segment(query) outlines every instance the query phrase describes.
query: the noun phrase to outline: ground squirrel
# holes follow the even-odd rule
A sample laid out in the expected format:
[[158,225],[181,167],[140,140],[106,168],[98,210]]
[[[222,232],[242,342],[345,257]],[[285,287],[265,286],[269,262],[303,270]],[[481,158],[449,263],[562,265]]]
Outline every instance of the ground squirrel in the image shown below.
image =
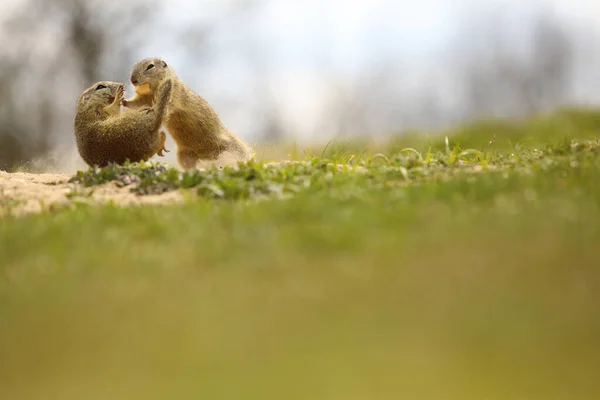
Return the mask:
[[249,161],[254,155],[249,146],[240,138],[225,127],[215,111],[205,100],[186,86],[176,75],[174,71],[166,62],[159,58],[147,58],[138,62],[133,66],[130,79],[135,88],[136,94],[132,99],[123,101],[124,107],[133,107],[148,106],[156,103],[156,88],[166,79],[171,79],[173,83],[173,88],[170,101],[166,111],[164,123],[177,145],[177,161],[183,169],[191,169],[197,167],[201,164],[210,164],[222,167],[236,165],[238,161]]
[[83,92],[78,99],[76,114],[74,120],[74,128],[77,146],[80,155],[89,166],[105,166],[110,163],[122,164],[128,160],[132,162],[146,161],[155,154],[162,156],[165,150],[166,133],[160,130],[165,109],[169,99],[173,83],[168,79],[158,90],[158,99],[156,107],[142,107],[137,109],[121,111],[120,107],[124,97],[124,86],[120,83],[105,81],[98,82]]

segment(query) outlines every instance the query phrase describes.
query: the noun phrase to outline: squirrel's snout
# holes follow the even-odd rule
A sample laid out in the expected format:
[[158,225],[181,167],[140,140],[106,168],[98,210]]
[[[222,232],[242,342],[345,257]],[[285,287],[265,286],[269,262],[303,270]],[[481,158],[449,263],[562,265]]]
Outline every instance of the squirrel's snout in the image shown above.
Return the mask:
[[135,78],[133,77],[130,79],[132,84],[135,85],[139,84],[138,83],[138,80]]

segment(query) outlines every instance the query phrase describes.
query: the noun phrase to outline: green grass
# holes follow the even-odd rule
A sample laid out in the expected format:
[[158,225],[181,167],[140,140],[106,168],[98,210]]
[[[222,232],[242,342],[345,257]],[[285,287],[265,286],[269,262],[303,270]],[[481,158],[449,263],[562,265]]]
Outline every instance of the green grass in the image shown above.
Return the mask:
[[79,172],[73,179],[89,186],[114,180],[143,195],[182,188],[191,192],[190,202],[177,206],[126,208],[92,207],[0,220],[0,398],[13,399],[402,399],[596,399],[600,394],[597,372],[600,368],[600,228],[600,146],[586,120],[546,137],[530,126],[530,141],[509,145],[500,128],[494,134],[499,148],[478,146],[483,131],[463,136],[459,147],[458,133],[436,141],[396,142],[375,151],[330,148],[299,163],[276,167],[257,162],[233,170],[181,173],[152,163]]

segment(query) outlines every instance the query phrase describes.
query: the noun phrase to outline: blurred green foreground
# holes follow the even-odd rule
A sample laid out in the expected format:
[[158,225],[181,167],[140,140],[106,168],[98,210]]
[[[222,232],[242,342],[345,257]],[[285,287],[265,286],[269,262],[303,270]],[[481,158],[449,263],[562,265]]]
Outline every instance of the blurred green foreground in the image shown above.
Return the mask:
[[[415,143],[420,156],[391,144],[382,156],[363,161],[368,173],[313,171],[309,180],[313,185],[284,200],[195,199],[182,206],[126,208],[87,208],[0,220],[0,399],[450,399],[600,399],[600,227],[600,143],[592,139],[600,133],[599,116],[560,116],[560,123],[532,122],[510,130],[512,145],[505,141],[501,124],[492,134],[479,128],[450,136],[448,149],[441,140],[429,146]],[[452,146],[459,136],[462,143],[483,153],[462,152]],[[548,137],[538,125],[569,127]],[[497,147],[488,145],[494,135]]]

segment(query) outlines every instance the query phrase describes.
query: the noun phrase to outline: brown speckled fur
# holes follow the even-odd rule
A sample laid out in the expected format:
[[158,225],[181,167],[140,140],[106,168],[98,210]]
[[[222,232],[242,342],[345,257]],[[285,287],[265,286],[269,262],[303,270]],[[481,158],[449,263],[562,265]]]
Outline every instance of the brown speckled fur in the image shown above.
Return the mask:
[[132,69],[131,78],[132,84],[138,87],[148,82],[151,92],[143,95],[137,94],[130,100],[124,100],[123,105],[132,108],[154,104],[156,100],[156,93],[155,88],[166,79],[171,79],[173,83],[171,98],[168,105],[165,118],[165,124],[177,145],[177,158],[181,167],[188,169],[196,167],[199,161],[212,161],[218,159],[223,153],[228,152],[232,154],[235,161],[248,161],[253,157],[253,153],[249,146],[240,138],[226,128],[213,108],[208,104],[206,100],[187,87],[176,75],[172,68],[159,58],[146,58],[135,64]]
[[77,103],[77,110],[74,119],[74,129],[77,147],[80,155],[89,166],[105,166],[110,163],[124,164],[127,160],[133,162],[146,161],[155,154],[162,156],[166,139],[166,133],[160,131],[165,109],[169,99],[172,87],[172,81],[166,81],[159,91],[159,100],[156,107],[142,107],[132,110],[121,112],[120,107],[123,96],[123,84],[107,81],[101,81],[86,89],[80,96]]

